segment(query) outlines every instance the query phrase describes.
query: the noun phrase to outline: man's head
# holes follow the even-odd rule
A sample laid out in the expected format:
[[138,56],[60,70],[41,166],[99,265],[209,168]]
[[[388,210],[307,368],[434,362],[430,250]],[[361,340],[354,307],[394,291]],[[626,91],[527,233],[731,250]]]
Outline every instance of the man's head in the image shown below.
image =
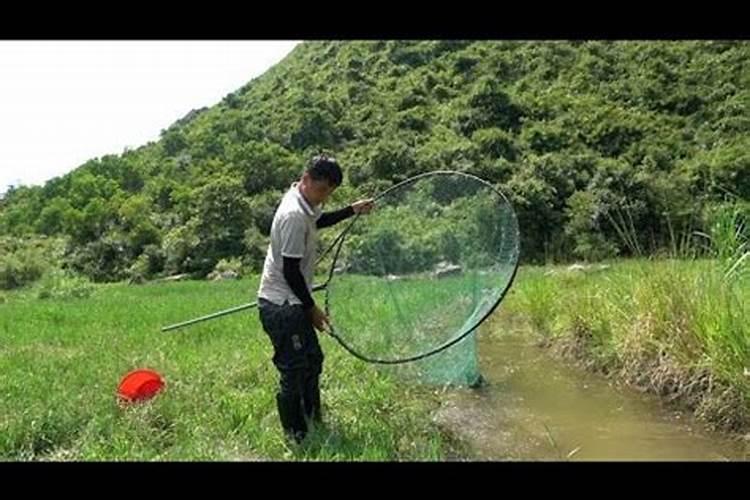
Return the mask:
[[320,155],[313,158],[306,168],[300,183],[300,189],[302,193],[309,202],[314,205],[318,205],[324,203],[337,187],[342,183],[343,175],[340,167],[334,158],[324,155]]

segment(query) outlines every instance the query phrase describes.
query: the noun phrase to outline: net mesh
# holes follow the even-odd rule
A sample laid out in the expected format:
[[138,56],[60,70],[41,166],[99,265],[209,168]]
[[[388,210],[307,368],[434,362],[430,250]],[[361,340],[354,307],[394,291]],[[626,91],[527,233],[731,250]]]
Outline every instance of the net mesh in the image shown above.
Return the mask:
[[353,353],[367,360],[386,364],[410,362],[387,368],[427,383],[474,385],[481,379],[476,352],[476,328],[495,308],[509,287],[515,274],[519,251],[518,224],[512,208],[505,197],[491,185],[475,177],[457,172],[433,172],[407,181],[387,191],[376,199],[376,208],[370,214],[356,218],[343,234],[332,260],[333,272],[326,288],[326,306],[336,338]]

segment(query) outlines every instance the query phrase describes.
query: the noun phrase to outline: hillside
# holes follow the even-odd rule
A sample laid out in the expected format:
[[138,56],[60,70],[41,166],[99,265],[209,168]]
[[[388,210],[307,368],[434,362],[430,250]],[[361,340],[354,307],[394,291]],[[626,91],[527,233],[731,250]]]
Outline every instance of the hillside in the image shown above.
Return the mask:
[[247,269],[259,269],[272,215],[283,190],[299,175],[306,159],[323,148],[338,157],[345,171],[345,185],[335,194],[334,205],[380,190],[413,174],[441,168],[468,171],[497,184],[511,199],[520,219],[524,261],[594,259],[662,251],[683,235],[705,227],[720,204],[739,200],[747,208],[750,197],[750,44],[743,42],[679,41],[575,42],[459,41],[304,42],[280,63],[211,107],[192,111],[162,132],[160,140],[131,151],[90,160],[72,172],[38,187],[12,188],[0,203],[0,232],[6,239],[27,235],[63,237],[65,265],[96,280],[107,281],[187,272],[205,275],[223,259],[240,258]]

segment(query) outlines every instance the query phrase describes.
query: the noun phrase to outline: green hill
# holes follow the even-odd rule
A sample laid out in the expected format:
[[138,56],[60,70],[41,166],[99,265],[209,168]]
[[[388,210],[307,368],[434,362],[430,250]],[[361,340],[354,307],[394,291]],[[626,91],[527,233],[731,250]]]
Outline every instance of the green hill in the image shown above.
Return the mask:
[[676,237],[705,227],[713,210],[728,199],[746,204],[750,196],[750,43],[740,41],[588,41],[584,42],[454,41],[304,42],[280,63],[211,107],[194,110],[162,132],[160,140],[131,151],[90,160],[72,172],[40,186],[10,189],[0,202],[0,232],[7,239],[28,235],[62,237],[66,265],[100,282],[186,272],[206,275],[223,259],[240,258],[248,268],[259,269],[273,212],[284,189],[300,174],[306,159],[323,148],[338,157],[345,171],[345,185],[335,194],[334,205],[370,194],[417,173],[439,169],[467,170],[496,184],[512,199],[521,227],[524,261],[590,259],[659,251],[670,246]]

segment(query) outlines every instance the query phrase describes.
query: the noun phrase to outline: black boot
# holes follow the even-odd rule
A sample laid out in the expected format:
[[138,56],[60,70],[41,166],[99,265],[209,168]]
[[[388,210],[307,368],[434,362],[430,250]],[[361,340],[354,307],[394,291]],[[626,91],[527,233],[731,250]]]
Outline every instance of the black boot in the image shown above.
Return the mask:
[[300,444],[307,434],[307,424],[303,415],[301,402],[299,398],[291,398],[283,396],[281,393],[277,393],[277,406],[283,430],[286,436],[292,439]]
[[304,404],[305,416],[310,420],[318,424],[322,424],[322,417],[321,402],[319,384],[319,376],[316,374],[311,374],[306,380],[303,400]]

